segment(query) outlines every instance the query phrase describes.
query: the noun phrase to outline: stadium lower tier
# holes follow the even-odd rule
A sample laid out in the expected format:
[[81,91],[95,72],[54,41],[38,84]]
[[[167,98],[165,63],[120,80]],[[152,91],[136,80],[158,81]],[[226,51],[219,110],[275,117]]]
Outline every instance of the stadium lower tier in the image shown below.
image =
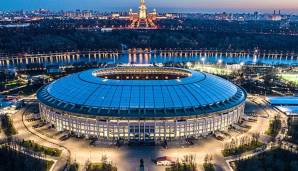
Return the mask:
[[96,138],[105,141],[113,141],[122,140],[125,142],[156,142],[154,143],[164,142],[165,140],[170,141],[188,138],[198,138],[219,131],[227,130],[230,126],[240,121],[244,112],[244,103],[224,111],[202,115],[198,115],[186,118],[176,117],[171,118],[149,119],[142,119],[138,120],[134,119],[104,119],[88,117],[81,115],[65,112],[49,107],[44,104],[40,103],[39,107],[42,120],[53,125],[59,131],[69,131],[78,136],[84,136],[88,138]]

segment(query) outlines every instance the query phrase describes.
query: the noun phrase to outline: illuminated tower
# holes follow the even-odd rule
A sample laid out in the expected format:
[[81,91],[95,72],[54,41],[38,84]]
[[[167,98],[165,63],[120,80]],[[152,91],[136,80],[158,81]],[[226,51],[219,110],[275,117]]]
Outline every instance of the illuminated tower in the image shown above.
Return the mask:
[[139,10],[139,18],[142,19],[146,19],[147,17],[147,8],[145,4],[145,1],[143,0],[141,0]]
[[132,10],[129,11],[129,19],[131,22],[130,27],[135,28],[157,28],[154,22],[157,18],[157,13],[155,9],[152,13],[147,13],[147,8],[145,2],[145,0],[140,0],[139,12],[137,13],[132,12]]

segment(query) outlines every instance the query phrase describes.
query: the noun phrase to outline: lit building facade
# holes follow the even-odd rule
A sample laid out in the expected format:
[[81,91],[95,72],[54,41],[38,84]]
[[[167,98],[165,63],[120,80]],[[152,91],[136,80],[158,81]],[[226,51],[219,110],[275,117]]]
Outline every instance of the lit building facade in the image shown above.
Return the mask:
[[226,130],[232,125],[240,121],[244,112],[246,94],[244,90],[228,81],[210,74],[188,70],[173,68],[145,67],[116,67],[118,68],[100,69],[94,69],[70,75],[43,87],[38,91],[37,96],[40,102],[39,106],[41,117],[44,121],[53,124],[58,131],[69,131],[80,136],[91,137],[97,138],[104,141],[113,141],[122,140],[126,142],[158,142],[170,141],[188,138],[197,138],[202,136],[206,136],[220,130]]

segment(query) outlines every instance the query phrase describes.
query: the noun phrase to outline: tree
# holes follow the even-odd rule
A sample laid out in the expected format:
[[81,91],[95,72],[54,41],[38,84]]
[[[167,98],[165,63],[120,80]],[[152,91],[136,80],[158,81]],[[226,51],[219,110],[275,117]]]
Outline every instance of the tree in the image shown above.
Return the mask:
[[207,155],[204,157],[204,161],[203,166],[205,171],[215,171],[214,164],[213,166],[212,159],[213,159],[212,155],[205,154]]

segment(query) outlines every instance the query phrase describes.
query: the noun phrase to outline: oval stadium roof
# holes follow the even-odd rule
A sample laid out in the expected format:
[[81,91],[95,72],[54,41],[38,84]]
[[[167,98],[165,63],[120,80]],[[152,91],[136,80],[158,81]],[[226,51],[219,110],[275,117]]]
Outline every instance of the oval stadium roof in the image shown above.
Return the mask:
[[104,69],[93,69],[69,75],[59,79],[41,88],[37,94],[39,101],[51,107],[81,115],[122,118],[128,117],[131,118],[141,118],[150,117],[154,118],[161,117],[180,117],[204,114],[215,112],[231,108],[245,101],[246,97],[246,93],[239,87],[224,79],[210,74],[188,70],[184,70],[191,73],[190,76],[181,79],[163,80],[126,80],[108,79],[95,76],[93,72]]

